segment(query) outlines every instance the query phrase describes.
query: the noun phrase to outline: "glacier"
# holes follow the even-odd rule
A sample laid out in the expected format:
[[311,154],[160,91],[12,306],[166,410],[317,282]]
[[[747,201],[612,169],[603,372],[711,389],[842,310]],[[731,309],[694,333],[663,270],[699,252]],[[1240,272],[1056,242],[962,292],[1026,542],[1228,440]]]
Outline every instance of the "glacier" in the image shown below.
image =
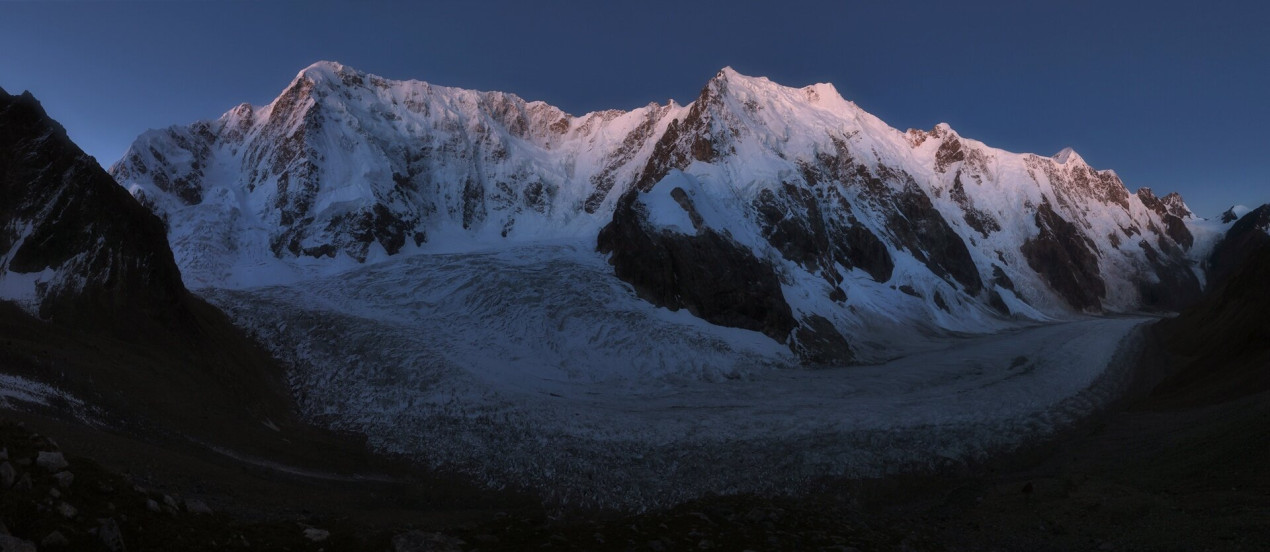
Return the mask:
[[304,416],[327,426],[364,433],[376,449],[475,476],[493,487],[530,486],[554,503],[636,508],[664,506],[709,492],[795,492],[826,476],[873,477],[899,472],[953,468],[1054,435],[1122,396],[1132,378],[1130,362],[1142,345],[1143,317],[1084,317],[1051,324],[1026,324],[986,336],[961,337],[933,334],[907,343],[907,354],[879,364],[823,369],[804,368],[785,346],[757,332],[710,325],[690,315],[652,306],[609,274],[605,260],[584,243],[561,242],[465,253],[415,255],[293,285],[204,290],[204,294],[288,364],[290,381]]

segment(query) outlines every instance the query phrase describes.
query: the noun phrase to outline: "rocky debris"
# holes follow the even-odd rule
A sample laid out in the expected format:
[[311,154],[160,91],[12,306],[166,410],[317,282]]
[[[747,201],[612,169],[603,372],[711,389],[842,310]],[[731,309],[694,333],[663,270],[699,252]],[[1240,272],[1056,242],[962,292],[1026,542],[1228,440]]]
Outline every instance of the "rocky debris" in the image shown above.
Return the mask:
[[0,552],[37,552],[37,548],[35,544],[29,541],[24,540],[5,534],[0,534]]
[[38,466],[52,472],[56,472],[65,469],[69,465],[61,452],[54,452],[40,451],[38,455],[36,462]]
[[70,487],[74,480],[74,475],[68,471],[61,471],[53,475],[54,480],[55,480],[60,488],[65,489]]
[[123,534],[117,522],[114,518],[105,518],[100,520],[97,529],[97,535],[100,542],[111,552],[123,552],[127,549],[124,541]]
[[78,513],[78,509],[66,502],[62,502],[58,505],[57,510],[59,514],[66,518],[71,519],[75,518]]
[[322,542],[327,540],[330,536],[330,532],[319,528],[310,527],[303,530],[303,534],[306,539],[313,542]]
[[153,499],[147,498],[145,502],[146,509],[150,511],[156,513],[163,512],[158,502]]
[[0,489],[7,489],[11,487],[15,484],[17,476],[16,471],[9,462],[6,461],[0,464]]
[[209,515],[213,513],[211,509],[207,504],[200,500],[194,499],[187,499],[184,501],[185,509],[188,513]]
[[420,531],[410,531],[392,537],[393,552],[457,552],[462,551],[467,543],[460,539],[440,533]]
[[43,548],[65,548],[70,544],[68,539],[59,531],[54,531],[50,533],[40,541],[40,546]]

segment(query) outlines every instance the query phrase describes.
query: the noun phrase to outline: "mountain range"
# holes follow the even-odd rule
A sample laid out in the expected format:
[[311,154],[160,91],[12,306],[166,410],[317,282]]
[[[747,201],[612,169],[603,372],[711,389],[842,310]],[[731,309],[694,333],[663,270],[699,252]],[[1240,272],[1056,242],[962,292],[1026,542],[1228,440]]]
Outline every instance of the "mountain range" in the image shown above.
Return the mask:
[[[225,542],[275,549],[431,549],[631,548],[767,542],[774,550],[837,546],[939,548],[1082,548],[1110,538],[1130,549],[1266,542],[1258,508],[1264,503],[1269,344],[1270,206],[1233,208],[1215,221],[1197,217],[1177,195],[1128,190],[1114,172],[1095,170],[1070,149],[1049,157],[996,150],[939,124],[929,131],[892,129],[821,84],[794,89],[723,69],[693,102],[575,116],[513,96],[391,81],[323,61],[306,69],[268,106],[240,105],[218,120],[147,132],[108,173],[78,148],[31,94],[0,93],[0,468],[0,548],[147,549],[220,549]],[[611,514],[546,512],[561,505],[652,509],[615,522]],[[935,481],[883,477],[936,474]]]
[[928,130],[898,131],[845,99],[829,83],[792,88],[725,68],[708,81],[694,101],[572,115],[550,105],[499,92],[481,92],[382,78],[329,61],[303,69],[273,102],[263,106],[239,105],[218,119],[144,133],[109,173],[162,220],[188,286],[238,288],[291,282],[416,253],[495,250],[528,243],[589,242],[607,257],[616,275],[655,305],[685,310],[711,323],[761,332],[815,365],[867,361],[894,354],[884,336],[919,328],[923,333],[995,331],[1006,321],[1040,321],[1092,313],[1176,310],[1197,298],[1205,276],[1203,264],[1223,232],[1223,223],[1198,219],[1176,193],[1159,197],[1146,187],[1131,193],[1113,171],[1094,169],[1069,148],[1051,157],[1007,152],[960,135],[945,123]]

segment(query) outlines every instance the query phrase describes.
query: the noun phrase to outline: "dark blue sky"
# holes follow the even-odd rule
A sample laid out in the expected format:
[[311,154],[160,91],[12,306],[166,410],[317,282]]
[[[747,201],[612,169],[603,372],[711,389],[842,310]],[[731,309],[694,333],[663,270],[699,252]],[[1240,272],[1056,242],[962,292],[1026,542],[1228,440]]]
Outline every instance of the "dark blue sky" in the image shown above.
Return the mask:
[[145,2],[5,2],[0,17],[0,86],[11,92],[30,89],[86,150],[106,166],[118,159],[135,136],[146,129],[213,118],[240,102],[267,103],[307,64],[326,58],[390,78],[414,78],[444,85],[500,90],[550,102],[576,114],[596,109],[629,108],[670,98],[686,103],[724,65],[790,85],[832,81],[845,96],[899,129],[949,122],[959,133],[1008,150],[1050,154],[1071,145],[1096,167],[1116,169],[1131,189],[1146,185],[1160,192],[1179,190],[1199,213],[1212,216],[1232,203],[1270,203],[1270,8],[1261,2],[1159,2],[1109,6],[1113,2],[591,2]]

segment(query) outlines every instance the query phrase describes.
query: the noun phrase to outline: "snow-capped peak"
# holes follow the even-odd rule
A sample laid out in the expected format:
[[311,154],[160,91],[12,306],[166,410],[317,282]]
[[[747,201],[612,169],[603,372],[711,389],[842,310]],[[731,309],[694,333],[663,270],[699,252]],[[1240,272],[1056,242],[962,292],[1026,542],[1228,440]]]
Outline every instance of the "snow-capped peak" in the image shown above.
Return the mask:
[[774,93],[799,90],[792,87],[788,87],[772,81],[768,78],[763,76],[750,76],[739,73],[729,66],[722,68],[708,84],[707,87],[726,94],[731,90],[743,90],[755,93]]
[[347,71],[356,72],[355,70],[351,70],[339,62],[322,60],[314,63],[303,69],[297,74],[297,78],[304,77],[315,79],[334,76]]
[[1066,147],[1051,157],[1059,164],[1067,164],[1070,162],[1081,164],[1085,163],[1084,159],[1071,147]]

